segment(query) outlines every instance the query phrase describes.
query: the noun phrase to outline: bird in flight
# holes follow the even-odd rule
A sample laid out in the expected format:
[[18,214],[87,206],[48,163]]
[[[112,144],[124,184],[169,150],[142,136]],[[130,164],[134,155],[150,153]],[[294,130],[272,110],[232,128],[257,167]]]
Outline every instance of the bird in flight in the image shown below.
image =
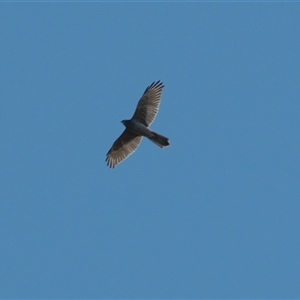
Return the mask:
[[162,91],[164,86],[162,82],[158,81],[148,86],[138,103],[135,111],[131,119],[121,121],[126,128],[113,144],[106,156],[107,165],[111,168],[115,167],[133,153],[139,145],[143,137],[146,137],[161,148],[163,148],[170,145],[168,138],[150,130],[149,126],[152,124],[158,112],[161,98]]

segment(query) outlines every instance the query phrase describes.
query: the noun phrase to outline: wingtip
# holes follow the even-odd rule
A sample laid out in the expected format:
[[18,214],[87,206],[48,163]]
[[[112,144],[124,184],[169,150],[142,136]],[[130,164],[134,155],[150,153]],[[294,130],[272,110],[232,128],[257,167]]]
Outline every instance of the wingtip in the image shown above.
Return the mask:
[[158,80],[159,81],[153,81],[150,86],[147,87],[145,91],[145,92],[151,88],[155,87],[156,88],[162,88],[160,89],[164,88],[164,85],[162,81]]

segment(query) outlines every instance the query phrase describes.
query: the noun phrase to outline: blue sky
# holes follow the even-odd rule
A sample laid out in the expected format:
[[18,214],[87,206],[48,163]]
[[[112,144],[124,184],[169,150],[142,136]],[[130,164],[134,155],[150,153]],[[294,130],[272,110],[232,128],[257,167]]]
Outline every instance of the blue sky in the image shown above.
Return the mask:
[[[0,298],[300,298],[300,217],[300,141],[299,137],[300,87],[300,7],[298,3],[0,3],[0,77],[0,153],[0,221]],[[124,128],[120,121],[131,117],[138,101],[146,87],[158,79],[165,84],[159,113],[151,128],[170,138],[171,146],[162,150],[145,139],[136,152],[112,171],[105,165],[105,155]]]

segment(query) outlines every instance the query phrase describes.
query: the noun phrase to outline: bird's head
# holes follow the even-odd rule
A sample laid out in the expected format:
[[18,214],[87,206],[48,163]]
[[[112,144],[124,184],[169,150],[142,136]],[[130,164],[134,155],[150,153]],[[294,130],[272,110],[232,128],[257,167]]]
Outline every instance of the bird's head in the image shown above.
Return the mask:
[[127,123],[128,125],[129,120],[122,120],[121,122],[126,128]]

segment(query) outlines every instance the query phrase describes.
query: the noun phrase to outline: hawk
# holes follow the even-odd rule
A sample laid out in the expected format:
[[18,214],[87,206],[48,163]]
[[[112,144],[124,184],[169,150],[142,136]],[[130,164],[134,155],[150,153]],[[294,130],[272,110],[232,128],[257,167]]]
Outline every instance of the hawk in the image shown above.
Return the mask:
[[161,98],[162,91],[164,86],[162,82],[158,81],[148,86],[142,96],[138,103],[135,111],[131,119],[121,121],[126,128],[113,144],[106,156],[107,167],[113,168],[123,161],[135,151],[139,145],[143,137],[146,137],[161,148],[163,148],[170,145],[168,138],[150,130],[149,126],[152,124],[158,112]]

